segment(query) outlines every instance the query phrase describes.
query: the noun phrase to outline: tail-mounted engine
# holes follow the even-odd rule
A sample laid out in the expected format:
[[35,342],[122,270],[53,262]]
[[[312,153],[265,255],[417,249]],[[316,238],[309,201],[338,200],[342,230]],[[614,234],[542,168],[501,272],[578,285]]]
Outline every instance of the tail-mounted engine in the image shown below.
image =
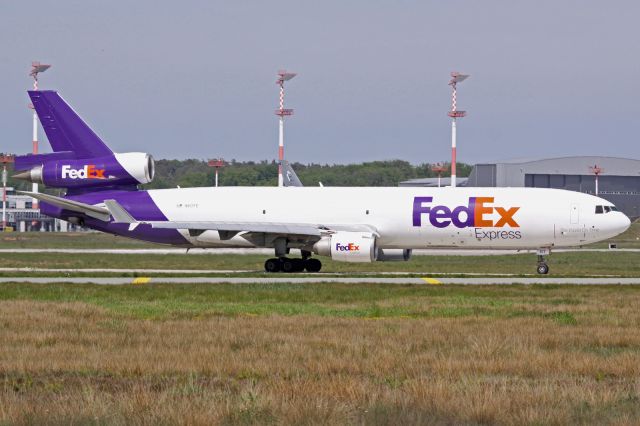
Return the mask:
[[13,177],[37,183],[43,183],[49,187],[64,188],[101,187],[119,185],[134,185],[148,183],[153,180],[155,169],[153,157],[149,154],[133,152],[120,154],[115,153],[105,157],[82,159],[62,159],[47,161],[15,175]]

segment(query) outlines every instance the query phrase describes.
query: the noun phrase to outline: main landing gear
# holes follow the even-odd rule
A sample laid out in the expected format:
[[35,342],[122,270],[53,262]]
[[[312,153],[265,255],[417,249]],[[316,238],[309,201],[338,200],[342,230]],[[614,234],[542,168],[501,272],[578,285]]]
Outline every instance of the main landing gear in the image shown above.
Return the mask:
[[549,271],[549,267],[546,262],[545,257],[545,256],[550,254],[550,249],[548,248],[540,248],[542,249],[538,249],[537,253],[538,257],[537,272],[539,274],[546,275]]
[[286,241],[283,239],[279,239],[274,242],[275,253],[276,257],[265,260],[265,272],[286,272],[286,273],[301,272],[305,270],[308,272],[320,272],[322,265],[318,259],[311,258],[311,252],[305,250],[301,250],[302,258],[289,258],[285,256],[288,254],[289,250],[286,246]]
[[308,272],[320,272],[322,265],[318,259],[312,258],[303,259],[282,257],[280,258],[270,258],[265,261],[265,272],[284,272],[288,273],[295,272],[301,272],[305,270]]

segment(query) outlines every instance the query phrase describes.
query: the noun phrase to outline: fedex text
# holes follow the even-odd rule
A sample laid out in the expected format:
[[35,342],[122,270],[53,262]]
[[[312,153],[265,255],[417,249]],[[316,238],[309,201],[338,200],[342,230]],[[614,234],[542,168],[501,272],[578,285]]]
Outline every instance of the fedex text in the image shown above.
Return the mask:
[[105,169],[99,169],[94,165],[86,165],[80,169],[74,169],[69,165],[62,165],[62,178],[77,179],[105,179]]
[[340,243],[336,243],[335,251],[360,251],[359,246],[352,243],[349,243],[345,245]]
[[[519,228],[519,225],[514,216],[521,207],[508,207],[494,206],[494,197],[469,197],[468,205],[457,206],[453,208],[443,205],[430,205],[433,201],[433,197],[414,197],[413,208],[413,226],[418,227],[422,226],[423,219],[427,219],[431,225],[437,228],[444,228],[452,225],[458,228],[474,227],[478,228],[493,227],[499,228],[504,227]],[[494,213],[498,214],[497,221],[492,218]]]

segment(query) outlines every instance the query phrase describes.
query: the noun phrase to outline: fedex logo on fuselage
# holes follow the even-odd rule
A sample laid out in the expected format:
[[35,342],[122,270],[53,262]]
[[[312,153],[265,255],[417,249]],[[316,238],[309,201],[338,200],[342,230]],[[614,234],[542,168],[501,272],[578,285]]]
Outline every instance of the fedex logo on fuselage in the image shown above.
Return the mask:
[[86,165],[80,169],[72,169],[70,165],[63,165],[61,175],[63,179],[67,178],[74,179],[105,179],[104,172],[105,174],[105,169],[99,169],[94,165]]
[[[432,206],[429,204],[433,201],[433,197],[414,197],[413,208],[413,226],[418,227],[422,226],[423,215],[426,215],[431,225],[437,228],[443,228],[452,225],[458,228],[473,227],[503,227],[507,226],[518,229],[519,225],[514,218],[515,214],[521,207],[514,207],[506,208],[492,205],[494,202],[494,197],[469,197],[469,201],[467,206],[457,206],[452,209],[447,206],[441,205]],[[491,217],[495,211],[499,216],[498,220],[494,221]]]

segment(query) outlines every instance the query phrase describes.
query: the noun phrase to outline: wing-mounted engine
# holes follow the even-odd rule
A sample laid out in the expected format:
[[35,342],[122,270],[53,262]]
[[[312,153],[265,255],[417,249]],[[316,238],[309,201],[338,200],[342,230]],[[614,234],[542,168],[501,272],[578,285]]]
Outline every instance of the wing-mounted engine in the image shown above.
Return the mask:
[[155,168],[153,157],[148,154],[136,152],[120,154],[116,153],[103,157],[80,159],[52,159],[48,162],[44,158],[41,164],[34,166],[30,169],[14,175],[15,178],[30,181],[36,183],[43,183],[49,187],[62,188],[77,188],[137,185],[151,182],[154,176]]
[[372,262],[376,260],[377,253],[376,238],[374,234],[370,232],[359,232],[339,231],[327,236],[323,237],[313,245],[313,249],[314,253],[324,256],[329,256],[334,260],[344,262]]

